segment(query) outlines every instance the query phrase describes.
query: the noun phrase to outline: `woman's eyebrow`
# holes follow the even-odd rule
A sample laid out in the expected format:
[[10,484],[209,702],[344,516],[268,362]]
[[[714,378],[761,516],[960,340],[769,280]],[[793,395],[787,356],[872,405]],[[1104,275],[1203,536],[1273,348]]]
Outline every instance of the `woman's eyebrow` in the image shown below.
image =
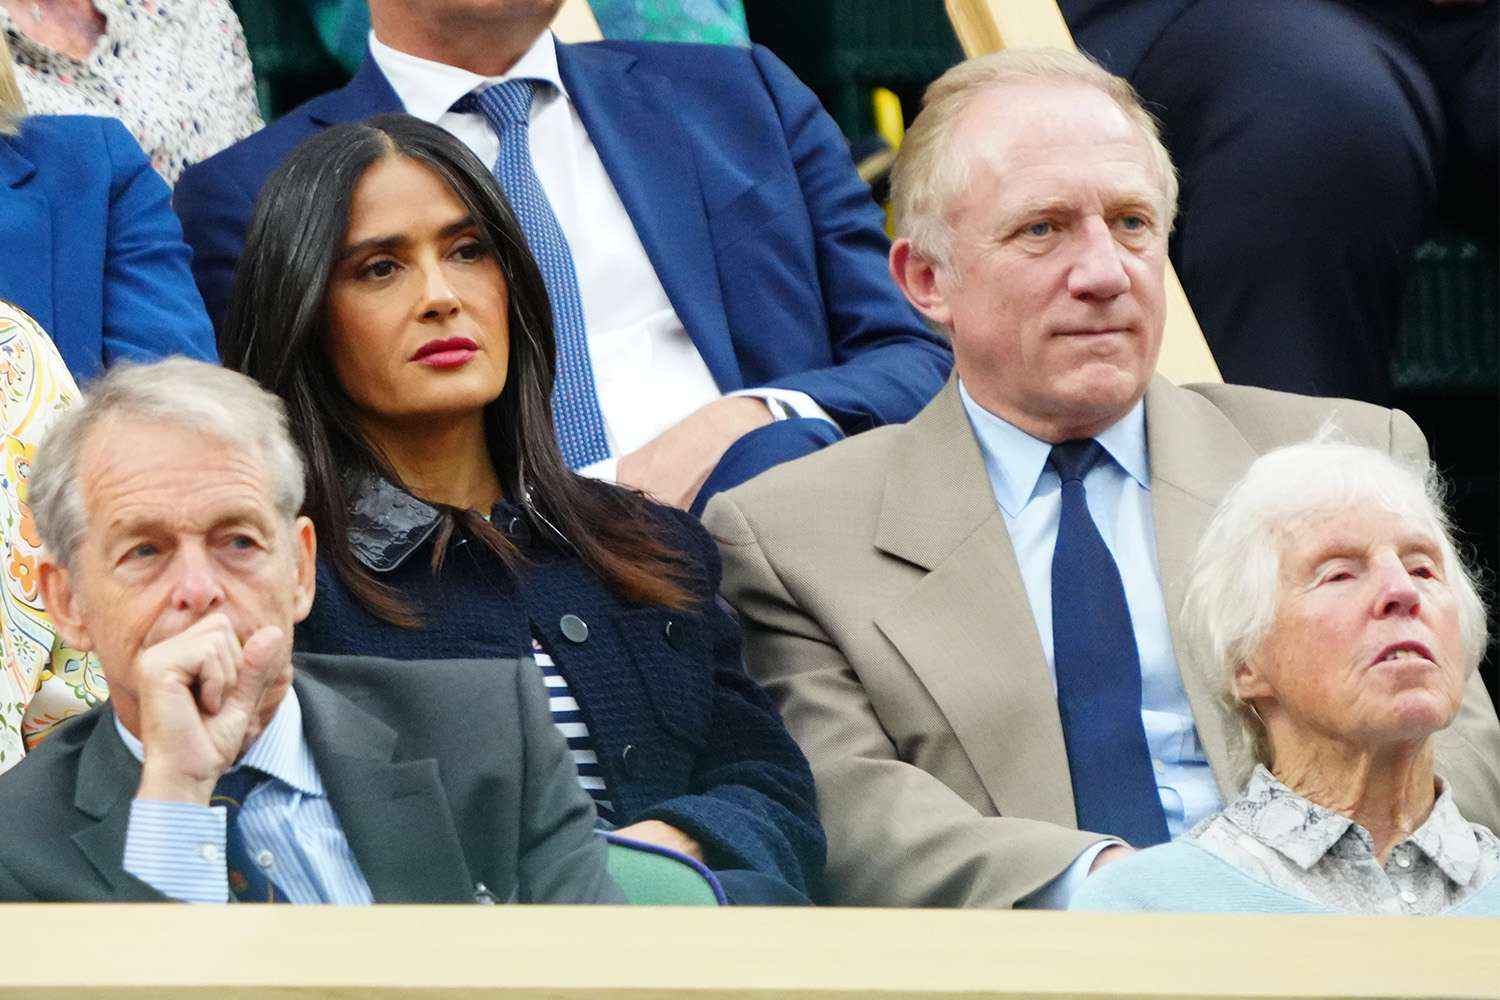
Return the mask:
[[[412,239],[407,233],[400,233],[369,238],[347,245],[339,251],[338,261],[370,252],[389,252],[410,244]],[[475,227],[476,223],[471,215],[465,215],[446,224],[438,230],[438,238],[448,238],[467,229]]]

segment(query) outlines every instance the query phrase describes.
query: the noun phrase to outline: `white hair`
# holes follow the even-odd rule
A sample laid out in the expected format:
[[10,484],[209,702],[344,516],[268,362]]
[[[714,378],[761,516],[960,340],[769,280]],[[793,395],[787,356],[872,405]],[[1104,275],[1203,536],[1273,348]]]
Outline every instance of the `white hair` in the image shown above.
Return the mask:
[[28,484],[28,500],[46,551],[64,567],[71,567],[88,522],[79,475],[79,455],[93,428],[121,417],[131,417],[196,430],[223,441],[227,446],[258,451],[265,464],[274,505],[289,524],[295,520],[302,506],[305,490],[303,461],[289,434],[283,402],[243,374],[204,362],[177,357],[149,364],[117,363],[102,377],[87,386],[82,403],[63,413],[40,441]]
[[1183,614],[1185,630],[1195,644],[1207,649],[1220,678],[1221,693],[1236,711],[1259,760],[1267,760],[1266,735],[1253,709],[1235,696],[1234,671],[1263,644],[1274,622],[1285,542],[1289,534],[1320,518],[1359,508],[1386,511],[1431,535],[1439,545],[1443,574],[1455,598],[1466,674],[1478,667],[1487,643],[1487,620],[1475,576],[1456,548],[1445,508],[1443,483],[1432,464],[1409,465],[1373,448],[1334,439],[1336,432],[1326,427],[1313,440],[1273,450],[1257,459],[1224,499],[1199,542],[1186,593]]
[[1158,125],[1129,83],[1081,53],[1052,48],[1010,49],[967,60],[952,67],[926,89],[922,109],[906,132],[889,182],[895,234],[909,240],[914,251],[925,260],[950,268],[954,235],[950,212],[954,199],[968,186],[973,157],[962,153],[957,128],[966,110],[979,96],[995,88],[1009,85],[1086,86],[1104,93],[1139,128],[1147,142],[1152,170],[1158,177],[1165,202],[1165,225],[1170,230],[1177,204],[1178,179],[1169,154],[1161,140]]

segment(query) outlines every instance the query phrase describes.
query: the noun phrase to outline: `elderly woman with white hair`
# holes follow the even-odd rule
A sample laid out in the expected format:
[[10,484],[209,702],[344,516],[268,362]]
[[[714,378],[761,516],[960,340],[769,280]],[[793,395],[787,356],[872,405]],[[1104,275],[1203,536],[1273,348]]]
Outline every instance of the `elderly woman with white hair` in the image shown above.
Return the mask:
[[1500,838],[1483,826],[1465,821],[1435,766],[1440,732],[1453,723],[1487,640],[1483,603],[1452,542],[1435,473],[1402,465],[1384,453],[1351,444],[1316,441],[1276,450],[1258,459],[1222,504],[1199,547],[1185,605],[1186,626],[1221,665],[1227,695],[1246,727],[1258,761],[1243,796],[1172,843],[1147,850],[1100,870],[1073,900],[1073,909],[1430,914],[1500,916]]

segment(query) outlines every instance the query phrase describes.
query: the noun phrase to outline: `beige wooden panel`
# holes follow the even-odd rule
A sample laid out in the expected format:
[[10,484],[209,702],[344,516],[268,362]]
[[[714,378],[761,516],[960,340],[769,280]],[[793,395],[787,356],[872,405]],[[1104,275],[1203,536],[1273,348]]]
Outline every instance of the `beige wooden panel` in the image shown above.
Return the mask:
[[581,42],[599,40],[602,36],[599,26],[586,0],[565,0],[551,26],[553,31],[560,40],[566,42]]
[[1235,917],[875,910],[520,907],[70,906],[0,906],[0,998],[203,1000],[350,998],[461,1000],[480,997],[615,1000],[656,998],[692,1000],[894,998],[1226,998],[1500,998],[1500,921],[1397,918]]
[[[1046,46],[1075,49],[1072,37],[1054,0],[946,0],[948,14],[965,53],[972,56],[993,52],[1005,47],[1029,47]],[[1223,381],[1174,270],[1168,263],[1166,279],[1167,317],[1163,348],[1157,369],[1174,383]]]

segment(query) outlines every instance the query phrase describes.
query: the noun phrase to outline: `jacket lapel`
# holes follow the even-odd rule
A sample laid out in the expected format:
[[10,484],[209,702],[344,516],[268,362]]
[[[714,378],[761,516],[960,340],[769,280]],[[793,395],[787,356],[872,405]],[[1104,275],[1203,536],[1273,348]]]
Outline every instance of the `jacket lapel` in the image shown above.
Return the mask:
[[54,272],[51,217],[46,196],[27,188],[36,173],[36,166],[16,148],[18,140],[0,137],[0,187],[13,189],[4,196],[4,210],[0,212],[0,255],[5,261],[3,279],[0,283],[0,298],[9,299],[22,308],[51,336],[57,337],[52,280]]
[[93,730],[80,753],[74,798],[74,807],[96,821],[75,833],[72,839],[110,888],[110,901],[162,901],[162,895],[123,870],[124,848],[132,798],[140,780],[140,766],[118,736],[111,707],[107,704],[99,710]]
[[296,686],[304,717],[304,731],[330,799],[355,858],[377,902],[472,902],[475,891],[441,782],[435,759],[395,761],[398,732],[353,702],[313,679],[298,675]]
[[1151,500],[1161,582],[1179,670],[1209,762],[1225,802],[1237,797],[1249,777],[1246,749],[1238,722],[1222,697],[1220,670],[1183,630],[1182,609],[1195,551],[1219,502],[1258,454],[1221,412],[1198,394],[1175,387],[1158,375],[1146,395],[1146,421],[1152,485]]
[[314,100],[308,105],[307,114],[316,123],[325,126],[366,119],[380,113],[405,111],[404,105],[367,51],[365,59],[356,74],[346,86]]
[[557,44],[557,57],[560,76],[677,314],[722,391],[743,388],[742,376],[732,347],[693,147],[669,110],[681,104],[673,94],[673,82],[638,66],[636,57],[602,46]]
[[1076,822],[1065,748],[1053,685],[1016,560],[955,381],[951,380],[937,398],[908,425],[905,452],[894,461],[886,478],[875,544],[879,549],[930,571],[903,601],[875,618],[877,627],[892,641],[940,707],[999,812],[1073,826]]

